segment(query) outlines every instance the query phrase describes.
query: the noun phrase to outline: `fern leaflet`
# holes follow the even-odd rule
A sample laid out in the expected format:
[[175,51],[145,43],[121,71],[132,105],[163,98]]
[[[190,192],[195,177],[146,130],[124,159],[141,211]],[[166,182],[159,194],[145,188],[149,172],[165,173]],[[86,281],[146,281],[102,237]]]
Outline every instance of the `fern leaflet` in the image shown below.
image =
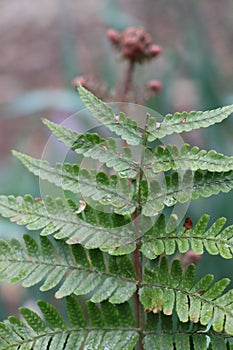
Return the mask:
[[79,85],[77,89],[82,100],[95,119],[96,119],[106,127],[117,134],[129,144],[132,145],[137,145],[141,143],[141,136],[138,130],[138,126],[137,126],[136,122],[129,118],[122,112],[118,115],[115,115],[113,111],[110,106],[105,103],[92,94],[91,92]]
[[55,167],[53,167],[45,160],[36,159],[24,154],[14,151],[13,154],[26,166],[28,170],[42,179],[48,181],[65,190],[69,190],[73,193],[78,194],[85,198],[88,197],[97,202],[103,205],[113,205],[115,213],[124,214],[131,214],[136,208],[137,204],[133,197],[135,190],[135,186],[127,181],[127,179],[120,179],[113,175],[109,178],[104,172],[89,171],[85,169],[80,169],[77,164],[61,163],[57,163]]
[[219,123],[225,119],[230,116],[233,111],[233,105],[228,105],[218,109],[203,112],[201,111],[196,112],[196,111],[187,112],[171,114],[166,115],[161,123],[157,121],[155,117],[150,117],[148,123],[148,141],[154,141],[155,139],[162,138],[167,135],[174,133],[180,133],[185,131],[189,131],[200,128],[204,127],[208,127],[215,124],[215,123]]
[[[137,238],[132,223],[125,221],[123,217],[111,215],[110,214],[96,211],[87,206],[84,213],[77,215],[76,212],[78,208],[69,205],[65,200],[46,197],[45,202],[41,201],[36,201],[28,195],[23,198],[11,196],[0,196],[0,212],[2,216],[11,218],[11,220],[16,222],[20,225],[26,225],[29,230],[36,230],[43,229],[41,233],[42,236],[53,234],[56,239],[68,238],[67,243],[70,244],[82,243],[87,249],[95,248],[99,248],[104,251],[108,251],[112,254],[117,255],[125,254],[131,252],[135,249],[135,239]],[[116,227],[122,224],[122,228]]]
[[[9,317],[9,322],[0,322],[0,349],[3,350],[18,349],[16,350],[35,349],[65,350],[84,349],[103,349],[116,350],[116,343],[119,350],[132,350],[137,342],[138,336],[136,329],[133,326],[129,327],[125,327],[125,311],[129,310],[129,306],[122,304],[123,307],[112,306],[102,303],[100,312],[103,320],[103,327],[101,328],[91,324],[90,327],[86,324],[83,311],[79,303],[73,297],[67,297],[67,308],[70,321],[70,325],[66,324],[55,308],[51,305],[43,301],[39,301],[38,305],[43,315],[45,321],[35,312],[26,308],[20,308],[20,313],[23,317],[25,322],[14,316]],[[114,310],[114,318],[113,316],[110,324],[108,314],[110,310]],[[89,315],[91,323],[93,317],[91,313]],[[132,318],[128,316],[127,320],[132,322]],[[76,309],[77,315],[73,314]],[[115,325],[117,316],[117,326]]]
[[213,172],[198,170],[194,172],[188,170],[182,175],[178,174],[178,172],[173,172],[172,175],[167,175],[161,178],[159,175],[158,180],[153,180],[149,183],[148,196],[144,201],[143,206],[142,213],[147,216],[157,215],[165,206],[172,206],[178,203],[183,203],[190,199],[196,200],[200,197],[206,198],[214,194],[221,192],[228,193],[233,187],[233,171],[219,172]]
[[97,160],[103,163],[108,167],[112,168],[119,173],[119,176],[124,177],[134,178],[137,174],[140,169],[138,163],[132,160],[132,155],[130,149],[123,147],[119,150],[116,141],[112,138],[104,139],[100,138],[97,134],[89,134],[81,135],[58,124],[56,124],[48,120],[44,119],[44,122],[58,139],[78,154]]
[[224,330],[228,334],[233,335],[233,314],[232,310],[233,302],[233,289],[222,295],[230,280],[225,278],[213,284],[213,275],[207,275],[194,284],[195,272],[195,266],[190,264],[182,277],[182,270],[180,260],[175,260],[169,270],[167,257],[163,257],[158,268],[147,265],[145,272],[145,281],[146,285],[140,289],[140,299],[146,312],[152,312],[156,314],[163,310],[165,315],[171,315],[175,306],[178,317],[181,322],[186,322],[190,320],[195,323],[199,322],[203,325],[207,325],[211,321],[212,326],[214,331],[220,332]]
[[152,313],[147,314],[147,331],[145,332],[145,336],[143,340],[144,349],[147,350],[153,349],[166,350],[191,349],[210,350],[229,350],[232,342],[232,337],[227,336],[223,333],[221,334],[214,332],[212,328],[207,329],[199,324],[193,323],[183,323],[178,321],[175,313],[173,318],[166,316],[162,313],[155,315]]
[[[103,253],[96,249],[89,252],[85,251],[80,245],[69,246],[62,241],[56,241],[55,249],[51,241],[46,237],[40,237],[40,249],[34,239],[28,235],[24,235],[26,250],[15,238],[8,243],[4,241],[0,241],[0,279],[3,280],[9,279],[11,283],[16,283],[21,282],[23,287],[30,287],[44,281],[39,290],[46,291],[59,286],[55,296],[59,298],[72,294],[79,295],[89,295],[88,298],[94,302],[100,302],[108,298],[110,302],[121,303],[129,299],[136,290],[136,283],[132,263],[127,256],[115,257],[111,257],[107,266],[105,263]],[[125,269],[124,273],[120,278],[119,271]]]
[[175,217],[170,217],[169,221],[166,226],[165,216],[161,214],[158,220],[144,236],[143,235],[141,250],[146,257],[150,259],[154,259],[159,255],[163,254],[172,255],[177,250],[181,253],[185,253],[190,249],[197,254],[203,254],[205,249],[209,254],[214,255],[218,254],[227,259],[232,258],[233,246],[232,238],[233,236],[233,224],[223,229],[226,222],[224,217],[218,219],[208,228],[207,228],[210,218],[207,214],[202,215],[196,224],[192,229],[186,229],[183,227],[180,229],[177,228],[177,223]]
[[157,173],[161,171],[175,170],[180,168],[183,170],[187,170],[189,169],[195,171],[199,169],[202,170],[207,170],[213,172],[219,172],[228,171],[233,169],[233,157],[229,157],[219,153],[213,150],[208,151],[204,150],[200,150],[197,146],[191,148],[189,144],[184,144],[180,150],[174,145],[167,145],[166,147],[158,146],[154,152],[148,148],[145,150],[144,159],[142,167],[146,177],[153,177]]
[[[106,302],[102,302],[99,307],[89,301],[86,305],[86,310],[89,320],[89,325],[84,315],[84,309],[76,299],[70,296],[66,298],[67,310],[69,323],[64,322],[63,318],[52,305],[43,301],[39,301],[38,305],[42,314],[43,319],[35,312],[27,308],[20,308],[20,313],[24,321],[14,316],[10,316],[7,322],[0,322],[0,350],[6,350],[15,349],[19,350],[48,348],[52,350],[95,349],[102,350],[106,349],[111,350],[133,350],[137,344],[140,330],[135,327],[135,322],[131,308],[127,302],[120,305],[113,305]],[[187,349],[216,350],[228,350],[232,338],[226,334],[218,334],[211,329],[207,330],[198,324],[184,324],[179,322],[173,322],[171,317],[149,313],[146,318],[146,327],[142,332],[144,350],[158,349],[163,350],[174,350],[183,348]]]

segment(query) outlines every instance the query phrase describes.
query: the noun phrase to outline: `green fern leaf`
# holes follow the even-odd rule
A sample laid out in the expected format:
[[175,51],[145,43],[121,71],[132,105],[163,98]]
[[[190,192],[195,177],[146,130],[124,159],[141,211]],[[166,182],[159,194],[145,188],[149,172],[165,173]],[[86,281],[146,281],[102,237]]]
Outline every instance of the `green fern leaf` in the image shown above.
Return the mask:
[[[56,249],[47,237],[41,237],[41,250],[34,239],[28,235],[24,236],[26,248],[25,250],[18,241],[13,240],[8,243],[4,241],[0,241],[0,279],[9,279],[11,283],[16,283],[21,282],[24,287],[29,287],[43,281],[40,290],[45,291],[50,290],[55,287],[60,286],[56,294],[57,299],[73,293],[77,295],[89,295],[90,300],[100,302],[109,298],[109,302],[122,303],[131,298],[136,289],[136,281],[131,260],[127,256],[117,257],[112,257],[109,266],[105,266],[103,253],[98,250],[89,255],[81,246],[76,245],[72,248],[61,241],[56,241]],[[70,299],[68,299],[68,310],[75,309],[75,306],[70,307]],[[102,261],[101,266],[97,261]],[[112,265],[117,266],[114,270]],[[79,310],[76,310],[77,315]]]
[[136,324],[134,314],[131,307],[129,303],[125,302],[126,303],[117,304],[116,306],[118,313],[119,323],[124,327],[136,327]]
[[193,173],[191,170],[187,170],[182,177],[175,171],[171,176],[166,176],[161,180],[154,180],[149,183],[149,193],[148,197],[143,205],[142,213],[146,216],[152,216],[157,215],[165,206],[173,206],[178,202],[183,203],[190,199],[198,199],[200,196],[205,198],[220,192],[229,192],[233,187],[233,171],[219,172],[213,172],[198,170]]
[[82,100],[90,112],[91,112],[92,116],[109,129],[114,132],[123,139],[127,141],[128,144],[133,145],[137,145],[141,143],[141,135],[139,134],[138,127],[135,121],[127,117],[124,113],[120,113],[120,115],[115,115],[111,107],[99,99],[95,96],[89,91],[80,85],[77,88],[77,89]]
[[[70,326],[64,322],[62,318],[53,306],[43,301],[39,301],[38,305],[48,325],[36,313],[29,309],[25,308],[20,308],[20,312],[27,323],[22,322],[16,317],[10,317],[8,324],[0,322],[0,350],[7,350],[14,349],[21,350],[38,349],[65,350],[82,349],[80,348],[91,349],[128,350],[133,350],[138,340],[138,331],[133,327],[126,327],[121,321],[124,317],[123,313],[124,309],[115,308],[112,304],[112,311],[118,318],[118,326],[114,329],[109,325],[106,324],[104,330],[91,324],[90,326],[85,325],[81,326],[74,322],[74,313],[71,318],[74,323]],[[100,313],[102,314],[107,313],[103,309],[109,306],[101,306]],[[84,314],[79,304],[79,312],[84,318]],[[78,303],[72,299],[72,304],[76,303],[76,310]],[[113,322],[113,317],[111,321]]]
[[[122,229],[115,227],[113,222],[114,218],[110,214],[104,213],[99,214],[95,211],[85,210],[85,213],[80,213],[83,215],[83,219],[76,214],[76,210],[69,206],[67,202],[61,199],[53,199],[50,197],[46,197],[45,203],[42,201],[35,201],[31,196],[27,195],[24,198],[11,196],[0,196],[0,214],[5,217],[9,217],[20,225],[26,225],[29,230],[36,230],[43,229],[41,233],[44,236],[54,234],[55,238],[59,239],[68,238],[67,244],[71,244],[82,243],[87,249],[96,248],[101,248],[101,250],[110,252],[111,254],[118,255],[126,254],[135,250],[135,243],[136,235],[132,224],[124,225],[126,223],[123,221]],[[120,219],[118,224],[121,224]]]
[[105,322],[103,316],[103,315],[100,309],[97,305],[98,304],[93,303],[89,301],[88,301],[86,305],[87,305],[87,309],[90,320],[93,326],[97,327],[98,328],[104,328],[105,324]]
[[174,219],[172,231],[165,221],[165,217],[163,213],[152,227],[142,238],[141,252],[149,259],[154,259],[159,255],[165,253],[167,256],[175,253],[176,249],[181,253],[185,253],[190,249],[197,254],[203,254],[205,250],[212,255],[220,254],[225,259],[232,259],[233,245],[232,239],[233,235],[233,225],[223,228],[226,222],[226,218],[218,218],[209,228],[207,227],[210,219],[209,215],[205,214],[201,216],[201,217],[193,228],[187,230],[184,228],[178,229],[176,220]]
[[54,168],[48,162],[33,158],[27,155],[14,151],[13,154],[26,166],[28,170],[42,179],[48,181],[65,190],[68,190],[76,194],[80,194],[85,197],[88,197],[97,202],[103,205],[112,205],[115,212],[119,213],[130,214],[135,211],[136,203],[132,198],[135,190],[134,186],[125,179],[119,179],[115,176],[108,177],[105,173],[98,173],[95,171],[89,171],[85,169],[79,169],[78,165],[66,163],[64,164],[58,162]]
[[28,324],[32,329],[33,330],[39,334],[42,334],[48,331],[48,327],[46,325],[39,316],[38,314],[31,310],[27,308],[23,308],[23,307],[19,310],[21,314],[27,322]]
[[211,349],[214,350],[229,350],[233,338],[224,333],[216,333],[212,328],[206,329],[199,324],[189,323],[182,323],[178,321],[176,315],[172,317],[166,316],[162,314],[155,315],[150,312],[147,316],[147,325],[145,333],[144,331],[145,336],[143,339],[143,345],[145,350],[155,349],[166,350],[188,349],[190,350],[194,349],[207,350]]
[[189,144],[184,144],[180,150],[175,146],[171,145],[167,145],[166,147],[158,146],[154,152],[148,148],[145,151],[142,168],[144,173],[148,177],[153,177],[157,173],[161,171],[175,170],[179,168],[183,170],[187,170],[189,169],[194,171],[199,169],[211,171],[216,172],[228,171],[233,169],[233,157],[229,157],[219,153],[213,150],[207,152],[206,150],[200,150],[197,146],[191,148]]
[[[90,321],[90,326],[85,322],[79,320],[79,316],[84,321],[84,312],[80,304],[72,297],[67,297],[67,307],[70,308],[74,307],[74,311],[68,312],[71,325],[66,324],[53,306],[43,301],[37,302],[45,321],[40,316],[30,309],[25,308],[21,308],[20,312],[26,322],[20,320],[14,316],[9,317],[8,322],[0,322],[0,349],[3,350],[15,349],[19,350],[48,348],[52,350],[68,350],[85,348],[90,349],[133,350],[136,345],[139,338],[140,329],[136,328],[133,320],[131,307],[126,303],[116,306],[106,303],[108,302],[101,303],[98,308],[95,304],[88,302],[87,307],[88,317]],[[169,349],[174,350],[183,348],[188,349],[197,349],[206,350],[208,349],[219,350],[229,349],[229,343],[233,338],[225,333],[217,333],[211,328],[206,329],[199,324],[185,324],[178,321],[174,318],[158,314],[148,313],[146,319],[146,328],[140,332],[143,338],[143,346],[145,350],[157,348],[163,350]],[[101,321],[97,321],[97,315],[101,316]],[[75,310],[78,310],[78,315],[75,315]]]
[[[50,348],[63,349],[64,344],[66,343],[67,335],[65,332],[62,334],[61,330],[66,330],[66,325],[62,318],[55,309],[52,305],[47,304],[41,300],[38,304],[43,311],[44,309],[44,314],[45,318],[51,322],[50,325],[53,329],[59,332],[61,334],[55,334],[51,339],[49,336],[45,336],[46,333],[51,333],[50,329],[46,327],[44,323],[37,314],[30,310],[25,308],[21,308],[20,311],[21,314],[30,326],[32,325],[34,327],[33,329],[38,335],[38,329],[40,330],[38,338],[38,343],[36,343],[35,348],[39,346],[45,345],[46,346],[50,346]],[[28,339],[25,341],[21,340],[24,344],[24,346],[27,345]],[[35,340],[33,343],[37,341]]]
[[195,112],[195,111],[171,114],[166,115],[161,123],[157,121],[155,117],[150,117],[148,121],[148,141],[154,141],[155,139],[162,138],[167,135],[174,133],[180,133],[185,131],[189,131],[200,128],[207,127],[216,123],[218,123],[230,116],[233,111],[233,105],[224,106],[224,107],[209,111],[201,112],[202,111]]
[[66,128],[62,125],[56,124],[48,120],[44,119],[43,121],[46,126],[51,130],[56,137],[68,147],[77,153],[82,155],[93,159],[98,160],[103,163],[108,167],[113,168],[118,172],[121,177],[125,177],[134,178],[140,170],[137,162],[132,160],[132,155],[129,149],[125,147],[118,148],[116,141],[112,138],[104,139],[100,138],[98,134],[87,134],[81,135],[74,131]]
[[160,270],[164,271],[165,266],[167,266],[167,259],[163,256],[160,266],[157,268],[150,268],[145,270],[145,277],[148,284],[140,289],[140,299],[147,313],[151,311],[156,314],[162,311],[168,315],[172,314],[175,305],[178,317],[181,322],[186,322],[190,320],[194,322],[199,322],[203,325],[207,325],[211,320],[214,331],[221,332],[224,330],[227,334],[233,335],[233,314],[232,310],[233,300],[233,290],[221,295],[230,281],[227,279],[223,279],[212,285],[212,279],[207,280],[205,277],[204,289],[199,289],[203,284],[204,281],[194,284],[193,274],[194,266],[190,265],[181,279],[175,287],[170,278],[167,279],[167,283],[161,284],[159,277],[161,274]]
[[61,316],[55,308],[50,304],[42,300],[38,302],[38,305],[45,318],[51,328],[52,327],[54,330],[59,329],[67,329],[67,326],[65,322]]

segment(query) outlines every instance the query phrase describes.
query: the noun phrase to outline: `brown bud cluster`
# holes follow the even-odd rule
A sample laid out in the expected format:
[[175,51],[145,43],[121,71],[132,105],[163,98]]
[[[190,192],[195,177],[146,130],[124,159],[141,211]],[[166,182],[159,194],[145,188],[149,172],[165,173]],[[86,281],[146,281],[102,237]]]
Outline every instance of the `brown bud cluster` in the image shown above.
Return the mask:
[[150,35],[146,32],[144,28],[140,27],[130,27],[120,33],[113,29],[109,29],[107,33],[108,37],[114,46],[121,52],[123,57],[129,60],[136,62],[141,62],[146,59],[151,59],[157,56],[161,51],[161,47],[152,43],[152,39]]

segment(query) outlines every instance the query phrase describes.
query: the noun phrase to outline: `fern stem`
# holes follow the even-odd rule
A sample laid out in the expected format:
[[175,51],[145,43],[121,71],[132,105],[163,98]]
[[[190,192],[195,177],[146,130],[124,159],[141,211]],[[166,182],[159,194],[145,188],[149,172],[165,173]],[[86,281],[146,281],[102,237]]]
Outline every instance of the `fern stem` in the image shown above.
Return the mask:
[[139,181],[138,199],[138,206],[141,213],[141,188],[140,184],[143,177],[143,171],[144,155],[144,147],[145,147],[147,143],[148,133],[147,135],[148,124],[149,114],[147,114],[145,123],[144,130],[142,138],[143,138],[142,143],[142,151],[140,163]]
[[[142,342],[143,338],[143,332],[145,328],[144,310],[140,302],[139,295],[139,287],[137,284],[137,289],[135,293],[135,302],[136,324],[139,331],[139,336],[138,349],[143,350],[143,346]],[[140,230],[138,224],[138,217],[141,212],[141,188],[140,184],[143,177],[143,172],[142,168],[144,157],[144,148],[142,152],[140,164],[139,180],[138,195],[138,207],[133,214],[134,223],[136,232],[139,237]],[[142,261],[142,254],[140,251],[141,242],[140,241],[137,243],[137,247],[133,254],[133,260],[136,276],[137,282],[141,283],[143,278]],[[147,140],[147,134],[148,122],[149,114],[146,118],[142,142],[143,148],[146,146]]]
[[[143,338],[144,322],[144,315],[142,305],[140,302],[139,295],[139,285],[137,285],[137,288],[135,294],[135,310],[136,322],[136,326],[139,330],[138,350],[143,350],[143,346],[142,342]],[[141,245],[137,244],[137,247],[133,254],[133,261],[135,269],[136,277],[137,281],[142,281],[142,257],[140,251],[140,246]]]
[[135,62],[134,60],[129,60],[128,62],[128,66],[127,66],[125,74],[124,79],[122,86],[122,92],[120,97],[122,101],[124,100],[131,87],[132,84],[133,70],[134,72]]

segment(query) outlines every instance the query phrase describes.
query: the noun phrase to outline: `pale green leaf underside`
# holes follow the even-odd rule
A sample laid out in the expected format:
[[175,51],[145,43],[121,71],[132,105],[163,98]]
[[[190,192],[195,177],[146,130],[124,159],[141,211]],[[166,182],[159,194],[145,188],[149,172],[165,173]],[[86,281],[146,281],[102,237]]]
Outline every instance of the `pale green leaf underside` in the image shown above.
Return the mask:
[[[119,307],[106,303],[102,303],[98,309],[95,305],[88,304],[88,314],[90,322],[90,326],[87,325],[82,307],[73,297],[67,297],[67,310],[69,318],[69,324],[64,322],[61,316],[53,306],[43,301],[39,301],[38,304],[43,316],[43,320],[38,314],[31,310],[23,307],[19,310],[25,321],[11,315],[8,320],[0,323],[0,350],[25,350],[38,349],[63,350],[85,349],[92,350],[133,350],[137,344],[139,337],[139,329],[135,328],[134,322],[132,318],[133,313],[129,305],[126,303]],[[145,350],[157,349],[162,350],[192,349],[190,343],[194,344],[195,349],[205,350],[210,349],[209,344],[212,350],[220,350],[229,349],[228,341],[231,341],[231,337],[224,333],[220,334],[215,333],[212,329],[206,330],[199,325],[185,324],[178,322],[174,325],[171,317],[166,317],[162,315],[152,315],[150,312],[147,316],[146,329],[141,331],[143,346]]]
[[114,132],[124,140],[126,140],[128,144],[135,145],[140,144],[142,139],[139,133],[138,128],[136,122],[129,118],[123,113],[118,116],[114,114],[112,108],[92,94],[91,92],[79,85],[77,89],[81,98],[83,102],[91,113],[94,118],[109,129]]
[[[39,283],[43,282],[40,288],[41,291],[46,291],[56,287],[59,288],[56,294],[57,299],[71,294],[80,295],[88,295],[88,299],[96,302],[100,302],[107,299],[116,303],[121,303],[127,300],[132,296],[136,289],[136,281],[129,277],[120,276],[117,271],[108,271],[108,267],[103,266],[103,271],[95,267],[95,263],[84,249],[80,246],[72,248],[76,251],[76,260],[70,246],[61,241],[56,241],[55,247],[47,237],[41,237],[42,252],[35,240],[29,236],[25,234],[26,249],[20,243],[20,242],[14,239],[8,243],[5,241],[0,241],[0,280],[10,280],[11,284],[20,282],[24,287],[30,287]],[[124,265],[126,257],[112,257],[112,259],[121,259],[121,264]],[[104,262],[103,253],[99,252],[99,259]]]
[[[66,272],[70,273],[55,295],[59,298],[72,294],[83,295],[88,294],[91,301],[96,303],[107,299],[114,303],[121,303],[129,299],[136,290],[137,281],[131,278],[122,277],[122,272],[110,269],[110,274],[105,271],[91,268],[90,258],[85,260],[80,249],[75,255],[81,259],[81,263],[74,264],[74,260],[67,245],[60,243],[60,248],[52,253],[48,247],[42,255],[35,247],[35,242],[30,238],[27,248],[30,255],[22,248],[18,241],[12,240],[9,244],[3,241],[0,244],[2,264],[1,279],[11,278],[11,282],[23,281],[22,285],[26,287],[39,283],[44,277],[48,277],[40,289],[49,290],[61,282]],[[230,281],[226,278],[212,285],[213,277],[209,274],[194,284],[195,273],[193,265],[190,265],[183,276],[180,262],[175,260],[169,273],[167,259],[164,258],[159,269],[145,269],[144,284],[139,289],[140,299],[146,311],[157,313],[163,310],[166,315],[171,315],[175,308],[181,322],[187,322],[189,319],[194,322],[199,322],[203,325],[207,325],[212,318],[213,329],[219,332],[223,331],[233,335],[233,294],[231,289],[226,295],[221,295]],[[49,246],[49,241],[45,239],[43,243],[44,248]],[[123,259],[122,266],[127,266]]]
[[[192,148],[188,144],[184,144],[180,149],[172,145],[167,145],[166,147],[158,146],[154,152],[148,148],[144,150],[143,161],[141,168],[147,178],[153,178],[158,172],[162,171],[175,170],[180,168],[183,170],[189,169],[194,171],[199,169],[214,172],[228,171],[233,169],[233,157],[226,156],[213,150],[208,151],[204,150],[201,150],[196,146]],[[45,123],[59,139],[76,152],[90,158],[98,159],[109,167],[113,167],[119,174],[122,177],[134,178],[140,172],[140,164],[136,161],[132,160],[132,155],[123,148],[121,153],[113,139],[101,140],[94,134],[88,134],[87,138],[81,135],[77,135],[69,140],[67,144],[67,131],[63,126],[55,124],[51,121],[45,120]],[[141,153],[143,151],[139,149],[137,153]],[[64,137],[60,136],[64,133]]]
[[[134,195],[135,191],[133,184],[125,179],[118,179],[115,177],[108,178],[104,173],[98,174],[83,169],[79,171],[78,166],[67,164],[62,165],[58,163],[55,168],[51,167],[47,161],[41,161],[15,151],[14,153],[23,163],[27,168],[35,174],[67,190],[89,197],[103,205],[112,205],[116,213],[124,215],[127,214],[132,214],[138,205]],[[165,206],[172,206],[178,203],[183,203],[191,199],[197,199],[200,197],[207,197],[220,192],[229,192],[233,186],[233,171],[227,171],[217,172],[197,170],[194,172],[187,170],[182,177],[178,172],[174,172],[171,176],[156,176],[161,180],[154,180],[149,183],[149,195],[142,205],[142,213],[146,216],[152,216],[157,215]]]
[[165,146],[167,147],[158,146],[154,153],[152,150],[148,149],[145,150],[142,169],[147,177],[153,177],[157,173],[161,171],[176,170],[180,168],[183,170],[187,170],[189,169],[195,171],[199,169],[203,170],[207,170],[213,172],[219,172],[233,170],[233,157],[226,156],[217,152],[213,150],[208,151],[204,150],[200,150],[197,146],[191,148],[189,144],[183,144],[180,150],[176,146],[170,145]]
[[147,317],[147,330],[143,339],[143,345],[145,350],[157,349],[162,350],[180,350],[185,349],[189,350],[193,349],[198,350],[230,350],[229,344],[232,340],[232,336],[227,336],[223,333],[215,333],[212,328],[200,326],[201,325],[191,322],[187,323],[177,322],[176,318],[165,316],[161,313],[156,315],[149,313]]
[[[86,248],[100,248],[103,250],[111,252],[120,247],[124,247],[129,250],[123,250],[122,254],[132,251],[135,247],[135,240],[139,237],[135,233],[133,223],[125,225],[125,224],[118,228],[111,227],[111,229],[104,228],[98,224],[98,220],[92,225],[80,219],[65,201],[61,199],[54,199],[47,197],[45,205],[41,202],[35,202],[31,196],[25,196],[26,200],[18,199],[12,196],[8,197],[0,196],[0,213],[4,216],[14,218],[18,223],[27,225],[28,229],[39,229],[44,228],[41,235],[50,234],[55,234],[55,239],[68,238],[68,243],[80,243],[84,244]],[[180,181],[178,176],[175,172],[171,177],[165,177],[165,181],[160,182],[154,181],[150,183],[150,192],[148,197],[142,205],[142,213],[146,216],[150,216],[157,215],[163,209],[164,205],[171,206],[178,202],[186,202],[189,198],[196,199],[200,197],[205,197],[222,192],[229,192],[233,186],[233,172],[216,173],[197,171],[193,174],[188,170]]]
[[140,289],[140,299],[144,307],[147,312],[151,311],[156,314],[162,311],[167,315],[172,315],[175,308],[177,313],[178,317],[181,322],[187,322],[189,320],[195,323],[199,322],[205,326],[211,321],[214,331],[221,332],[224,330],[227,334],[233,335],[233,289],[222,295],[230,280],[225,278],[213,284],[213,275],[207,275],[194,284],[195,273],[194,266],[190,264],[183,277],[180,261],[176,260],[173,262],[170,272],[167,259],[164,256],[159,269],[148,267],[145,273],[145,280],[148,281],[148,285]]
[[[5,217],[12,218],[10,219],[20,225],[26,225],[29,230],[38,230],[43,229],[41,233],[42,236],[53,234],[56,239],[61,239],[66,238],[68,244],[82,243],[87,249],[97,248],[115,255],[125,254],[131,252],[135,249],[135,243],[136,235],[132,224],[124,225],[118,228],[114,228],[110,223],[108,228],[97,224],[99,219],[97,216],[96,222],[89,223],[79,218],[75,211],[69,206],[65,200],[46,197],[45,203],[42,201],[35,201],[29,194],[24,197],[4,196],[0,196],[0,214]],[[102,213],[104,221],[108,220],[108,215]]]
[[[13,151],[13,153],[27,168],[30,171],[41,178],[57,185],[65,190],[69,190],[74,193],[81,193],[84,197],[87,196],[105,205],[112,205],[119,210],[123,209],[125,213],[132,213],[135,209],[137,204],[132,199],[134,188],[127,179],[117,179],[116,175],[109,178],[103,173],[98,173],[95,171],[89,171],[85,169],[79,169],[78,165],[66,163],[58,163],[54,168],[45,160],[36,159],[19,152]],[[155,155],[148,150],[146,151],[144,164],[142,168],[147,177],[154,177],[157,172],[178,168],[195,170],[200,169],[204,170],[207,169],[211,172],[226,172],[233,168],[233,162],[232,157],[228,157],[213,151],[207,152],[203,150],[199,151],[197,147],[190,149],[190,145],[184,144],[179,153],[175,146],[169,146],[165,149],[158,147]]]
[[[95,267],[95,263],[102,265],[103,258],[95,252],[93,262],[84,252],[81,246],[71,253],[70,247],[59,241],[55,250],[48,239],[43,237],[41,241],[42,253],[31,236],[25,236],[27,252],[15,238],[9,243],[2,240],[0,244],[1,262],[1,280],[10,278],[12,283],[22,282],[23,287],[28,287],[39,283],[46,277],[45,281],[41,287],[43,291],[53,288],[62,283],[56,295],[59,298],[72,294],[81,295],[87,295],[92,302],[100,302],[107,299],[114,304],[121,303],[130,299],[136,289],[137,282],[129,270],[129,264],[126,257],[112,257],[119,265],[120,271],[117,267],[109,267],[110,271]],[[175,308],[181,323],[189,320],[206,326],[213,316],[213,330],[220,332],[224,329],[225,333],[233,334],[233,295],[232,290],[222,295],[226,287],[229,283],[229,279],[223,279],[212,285],[213,276],[207,275],[194,284],[195,273],[193,264],[189,266],[183,277],[181,264],[178,260],[174,261],[169,272],[167,259],[163,258],[159,269],[146,267],[143,284],[139,289],[140,299],[146,311],[157,313],[163,310],[166,315],[171,315]],[[62,277],[69,272],[64,281]]]
[[[55,123],[47,119],[42,119],[43,123],[49,128],[57,139],[65,144],[67,147],[72,148],[75,142],[79,139],[80,135],[77,131],[70,129],[60,124]],[[101,139],[102,138],[99,138],[99,142]]]
[[[79,350],[83,349],[98,350],[133,350],[138,338],[138,335],[136,331],[126,330],[105,330],[97,329],[92,330],[74,329],[73,328],[65,330],[60,329],[56,330],[49,330],[39,335],[36,332],[30,336],[16,339],[4,339],[0,340],[0,350],[15,350],[48,349],[48,345],[50,350]],[[24,331],[27,331],[26,325]],[[7,332],[12,335],[10,331]],[[12,334],[17,334],[16,332]]]
[[[90,326],[79,324],[80,320],[76,314],[76,325],[72,326],[66,324],[61,318],[56,309],[49,304],[39,300],[38,304],[47,323],[37,314],[31,310],[26,308],[21,308],[20,311],[26,322],[23,322],[15,316],[9,317],[9,322],[0,322],[0,350],[28,350],[32,349],[69,350],[81,349],[102,350],[133,350],[138,340],[138,334],[134,327],[125,327],[120,324],[117,328],[106,323],[104,314],[107,304],[102,312],[104,324],[102,328],[94,326]],[[85,318],[79,304],[73,300],[70,305],[79,310],[81,317]],[[123,320],[122,311],[116,309],[115,312]],[[75,315],[72,316],[71,322],[74,322]]]
[[148,141],[154,141],[155,139],[162,138],[167,135],[174,133],[180,133],[185,131],[189,131],[200,128],[207,127],[216,123],[218,123],[230,116],[233,111],[233,105],[228,105],[218,109],[203,112],[201,111],[195,112],[197,111],[179,113],[171,114],[166,115],[161,123],[157,121],[155,117],[150,117],[148,123]]
[[233,224],[223,229],[226,222],[226,218],[220,218],[213,223],[209,228],[208,225],[210,219],[209,215],[204,214],[192,229],[177,228],[176,220],[173,218],[172,230],[166,225],[165,216],[161,215],[154,226],[143,236],[141,250],[146,257],[150,259],[154,259],[158,256],[164,253],[168,255],[174,254],[177,250],[181,253],[185,253],[191,249],[196,254],[203,254],[205,250],[212,255],[220,254],[223,258],[228,259],[232,258],[233,248]]
[[[171,145],[167,145],[166,147],[158,146],[154,152],[149,149],[145,149],[145,153],[143,157],[143,163],[141,167],[146,177],[150,178],[161,171],[166,171],[171,169],[175,170],[179,168],[183,170],[190,169],[195,171],[199,169],[218,172],[232,170],[233,168],[233,157],[226,156],[213,150],[208,151],[204,150],[201,150],[196,146],[192,148],[188,144],[184,144],[180,150],[175,146]],[[48,120],[43,121],[59,139],[78,153],[91,158],[99,160],[104,163],[109,167],[113,167],[118,172],[120,176],[125,177],[133,178],[140,172],[140,167],[138,163],[132,160],[132,155],[125,152],[123,147],[122,153],[119,151],[114,139],[103,140],[89,133],[87,138],[77,133],[75,136],[71,133],[71,137],[68,143],[67,140],[67,129]]]
[[85,157],[100,161],[102,163],[118,172],[121,177],[125,177],[134,178],[140,170],[139,166],[136,162],[132,160],[132,156],[130,151],[128,148],[122,147],[119,151],[116,141],[112,138],[104,139],[100,138],[97,134],[87,134],[83,135],[76,132],[72,130],[68,129],[61,125],[52,122],[46,119],[42,120],[46,126],[50,129],[57,138],[60,141],[77,153]]
[[[177,331],[167,332],[165,330],[163,335],[160,331],[158,334],[151,334],[146,336],[143,340],[143,349],[146,350],[156,349],[161,350],[183,350],[181,349],[190,350],[194,349],[207,350],[229,350],[229,344],[224,338],[220,338],[215,334],[197,333],[199,332],[193,334],[187,331],[178,330]],[[190,340],[194,344],[192,347],[190,344]]]
[[68,190],[76,194],[80,194],[83,199],[87,197],[103,205],[112,205],[115,212],[119,212],[127,214],[131,214],[135,210],[137,203],[132,200],[134,189],[133,185],[126,179],[120,179],[115,176],[109,177],[103,173],[98,173],[95,171],[89,171],[85,169],[80,169],[77,164],[61,163],[57,163],[55,167],[53,167],[45,160],[41,160],[33,158],[25,154],[13,151],[13,153],[27,168],[31,172],[42,179],[48,181],[65,190]]
[[178,203],[183,203],[191,199],[195,200],[201,197],[207,198],[212,195],[222,192],[227,193],[233,188],[233,171],[221,172],[213,172],[198,170],[194,172],[188,170],[182,175],[175,171],[171,176],[163,176],[158,180],[150,181],[149,195],[145,203],[143,203],[142,213],[146,216],[152,216],[158,214],[165,206],[172,206]]

